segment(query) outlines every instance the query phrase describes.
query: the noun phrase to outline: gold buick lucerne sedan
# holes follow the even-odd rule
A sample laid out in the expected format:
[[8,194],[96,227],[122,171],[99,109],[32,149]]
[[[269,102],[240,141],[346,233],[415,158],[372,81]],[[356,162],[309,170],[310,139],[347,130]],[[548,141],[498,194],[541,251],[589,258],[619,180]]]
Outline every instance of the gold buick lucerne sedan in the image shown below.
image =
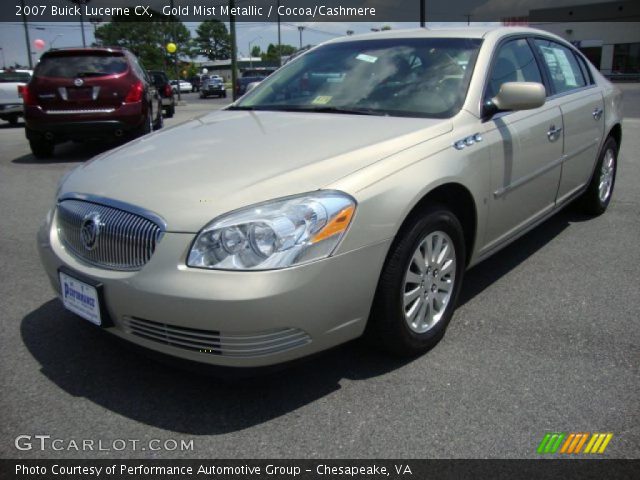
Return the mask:
[[53,207],[37,237],[42,262],[65,307],[108,332],[148,349],[187,360],[232,367],[266,366],[309,355],[366,334],[378,345],[402,355],[416,355],[429,349],[442,337],[453,314],[466,270],[493,254],[574,200],[593,216],[604,212],[612,198],[621,136],[622,96],[570,43],[544,32],[525,28],[487,28],[481,29],[397,31],[341,38],[312,49],[288,63],[231,106],[144,137],[103,154],[76,168],[60,182]]

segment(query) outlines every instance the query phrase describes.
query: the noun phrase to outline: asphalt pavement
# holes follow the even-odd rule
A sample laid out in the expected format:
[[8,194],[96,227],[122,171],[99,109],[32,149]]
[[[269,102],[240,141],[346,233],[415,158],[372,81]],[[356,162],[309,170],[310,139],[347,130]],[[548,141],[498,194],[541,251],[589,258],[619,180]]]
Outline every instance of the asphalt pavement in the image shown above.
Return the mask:
[[[614,197],[606,215],[589,219],[570,207],[467,274],[459,307],[443,341],[420,358],[401,361],[370,350],[357,340],[271,376],[229,381],[168,366],[139,354],[62,308],[40,267],[35,245],[36,230],[52,204],[57,181],[68,170],[108,147],[97,145],[62,145],[52,160],[38,161],[31,154],[22,127],[0,122],[0,456],[6,458],[266,458],[397,458],[537,458],[536,449],[546,432],[613,432],[613,437],[603,457],[638,458],[640,453],[640,329],[640,84],[623,85],[626,100],[621,159]],[[192,451],[97,450],[97,443],[113,448],[117,439],[139,440],[142,449],[150,439],[194,441]],[[165,120],[166,128],[224,105],[225,100],[201,100],[188,93],[174,118]],[[40,450],[37,442],[28,450],[18,450],[14,444],[19,435],[50,435],[63,450]],[[68,450],[69,441],[95,440],[95,451]]]

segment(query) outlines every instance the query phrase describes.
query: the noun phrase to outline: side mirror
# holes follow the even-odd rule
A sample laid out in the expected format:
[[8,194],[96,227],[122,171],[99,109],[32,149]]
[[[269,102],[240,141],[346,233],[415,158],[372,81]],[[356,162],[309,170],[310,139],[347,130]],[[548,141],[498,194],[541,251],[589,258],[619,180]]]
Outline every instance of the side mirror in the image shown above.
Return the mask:
[[546,91],[544,85],[536,82],[507,82],[502,84],[500,90],[496,96],[491,99],[493,106],[499,111],[511,110],[511,111],[535,109],[545,104],[546,98]]

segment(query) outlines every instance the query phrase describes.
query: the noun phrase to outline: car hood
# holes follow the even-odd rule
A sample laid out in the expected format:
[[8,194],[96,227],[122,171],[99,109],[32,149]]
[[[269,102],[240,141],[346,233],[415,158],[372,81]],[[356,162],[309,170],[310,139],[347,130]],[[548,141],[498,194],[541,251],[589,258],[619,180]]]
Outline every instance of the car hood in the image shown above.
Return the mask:
[[71,193],[93,195],[125,202],[155,213],[165,219],[168,232],[197,232],[214,217],[240,207],[284,196],[312,191],[328,186],[337,180],[399,151],[448,132],[452,128],[450,120],[294,112],[258,112],[223,110],[187,122],[137,140],[101,155],[82,165],[70,174],[60,187],[59,196]]

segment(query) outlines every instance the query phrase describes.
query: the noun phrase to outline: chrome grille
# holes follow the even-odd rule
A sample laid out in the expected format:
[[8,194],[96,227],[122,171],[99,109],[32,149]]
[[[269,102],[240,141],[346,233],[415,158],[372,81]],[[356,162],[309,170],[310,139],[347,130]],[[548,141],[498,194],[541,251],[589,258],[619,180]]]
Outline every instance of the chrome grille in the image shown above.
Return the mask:
[[231,334],[210,330],[202,330],[176,326],[133,317],[123,317],[123,324],[125,331],[134,335],[156,342],[206,354],[240,357],[254,357],[282,352],[310,343],[311,339],[307,333],[295,328],[287,328],[262,332],[243,334]]
[[[63,244],[72,254],[93,265],[106,269],[132,271],[142,268],[151,258],[162,233],[162,229],[159,225],[144,217],[121,209],[82,200],[69,199],[59,202],[57,209],[57,220],[59,236]],[[82,225],[89,216],[97,216],[100,226],[93,245],[89,248],[83,238]]]

